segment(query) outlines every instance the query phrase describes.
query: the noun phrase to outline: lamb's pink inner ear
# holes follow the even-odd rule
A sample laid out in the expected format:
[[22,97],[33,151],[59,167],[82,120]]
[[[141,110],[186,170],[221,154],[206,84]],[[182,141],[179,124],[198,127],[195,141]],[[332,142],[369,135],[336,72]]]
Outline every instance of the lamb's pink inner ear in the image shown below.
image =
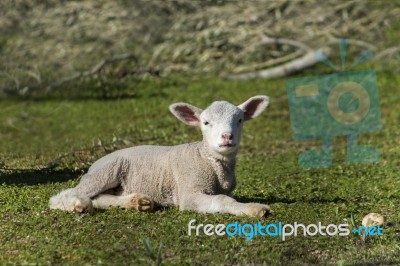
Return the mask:
[[244,114],[244,121],[252,119],[256,117],[263,112],[268,105],[269,104],[269,100],[268,96],[264,96],[260,95],[261,96],[256,96],[252,97],[245,102],[238,106],[239,108],[243,110]]
[[244,119],[247,120],[252,119],[258,108],[261,103],[263,103],[264,100],[260,99],[254,99],[256,100],[252,100],[249,104],[245,106],[244,115]]
[[200,121],[198,116],[192,109],[187,106],[176,106],[175,109],[178,114],[183,121],[191,125],[198,125]]

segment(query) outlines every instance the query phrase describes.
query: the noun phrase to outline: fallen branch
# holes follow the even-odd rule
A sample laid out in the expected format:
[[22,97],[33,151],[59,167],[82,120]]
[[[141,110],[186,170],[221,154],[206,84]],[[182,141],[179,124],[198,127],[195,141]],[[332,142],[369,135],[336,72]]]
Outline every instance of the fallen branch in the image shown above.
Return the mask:
[[375,55],[373,59],[375,61],[386,57],[387,56],[392,55],[396,53],[400,52],[400,46],[393,46],[395,47],[391,47],[384,50]]
[[292,53],[281,57],[272,59],[264,62],[247,65],[238,67],[232,71],[236,73],[245,72],[249,72],[258,69],[265,68],[284,63],[294,59],[297,58],[303,54],[303,52],[299,49]]
[[299,58],[276,67],[258,71],[240,74],[236,74],[232,75],[226,77],[226,79],[231,80],[241,80],[262,79],[284,77],[312,66],[316,64],[321,61],[317,57],[317,53],[321,53],[328,57],[330,53],[330,47],[323,47],[315,51],[311,50],[303,56]]
[[138,62],[138,59],[133,54],[129,53],[125,54],[122,54],[114,56],[110,58],[104,59],[96,65],[91,69],[90,70],[78,73],[69,77],[64,78],[56,82],[55,82],[47,87],[47,92],[51,91],[52,90],[57,87],[61,86],[62,84],[70,82],[81,78],[84,77],[92,76],[98,74],[106,65],[125,60],[132,60],[132,59]]
[[296,47],[301,49],[305,51],[312,51],[312,49],[307,45],[301,42],[295,40],[280,38],[275,38],[269,37],[263,34],[261,34],[261,44],[284,44]]

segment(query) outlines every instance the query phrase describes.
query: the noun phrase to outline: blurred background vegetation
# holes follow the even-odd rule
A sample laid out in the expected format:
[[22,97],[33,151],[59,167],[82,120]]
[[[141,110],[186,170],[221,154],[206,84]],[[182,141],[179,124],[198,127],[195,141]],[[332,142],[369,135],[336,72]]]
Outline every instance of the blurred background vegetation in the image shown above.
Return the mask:
[[[260,40],[264,37],[291,39],[316,49],[325,46],[334,47],[333,52],[337,53],[338,38],[349,38],[352,44],[348,52],[360,55],[366,49],[371,49],[384,64],[379,67],[392,71],[399,71],[399,59],[398,34],[400,27],[400,1],[315,1],[194,1],[186,0],[164,1],[130,1],[126,0],[110,1],[20,0],[0,1],[0,97],[27,97],[72,96],[83,97],[87,95],[105,97],[137,96],[132,81],[157,78],[167,78],[177,75],[184,77],[225,76],[234,73],[248,72],[266,68],[302,55],[295,46],[279,43],[267,45]],[[122,54],[123,60],[106,61]],[[104,60],[108,63],[96,70],[96,66]]]

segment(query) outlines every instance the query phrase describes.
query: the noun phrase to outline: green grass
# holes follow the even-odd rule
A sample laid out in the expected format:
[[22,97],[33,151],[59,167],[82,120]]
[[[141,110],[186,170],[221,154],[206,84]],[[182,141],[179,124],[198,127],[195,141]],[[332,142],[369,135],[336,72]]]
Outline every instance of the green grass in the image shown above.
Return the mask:
[[[399,75],[378,72],[383,131],[363,134],[360,141],[376,146],[382,152],[382,161],[373,165],[347,165],[344,160],[345,152],[345,139],[340,137],[334,141],[334,166],[329,169],[308,170],[299,168],[296,157],[302,150],[319,145],[318,141],[302,143],[291,140],[288,108],[284,80],[241,82],[230,82],[208,78],[192,80],[181,78],[138,81],[134,80],[115,80],[100,84],[89,80],[71,92],[60,91],[48,97],[34,100],[2,100],[0,116],[0,160],[4,168],[0,173],[0,264],[69,265],[151,265],[161,261],[166,264],[231,264],[330,265],[399,264],[400,180],[399,169],[400,135],[399,130],[400,112]],[[284,242],[279,238],[259,237],[247,242],[244,237],[188,236],[187,225],[191,219],[196,219],[196,223],[227,224],[232,222],[255,223],[258,219],[219,214],[207,215],[186,211],[181,213],[175,208],[164,208],[151,213],[138,213],[130,210],[114,209],[96,212],[92,215],[80,215],[48,209],[48,197],[63,189],[76,185],[81,175],[93,161],[112,150],[126,146],[145,144],[170,145],[199,140],[200,133],[176,120],[167,110],[171,102],[184,101],[204,108],[215,99],[225,99],[238,104],[257,93],[272,96],[271,105],[263,115],[245,126],[237,168],[238,186],[233,195],[241,201],[256,201],[270,204],[275,212],[262,223],[338,223],[349,222],[352,214],[358,224],[368,212],[377,212],[386,216],[391,225],[384,227],[384,237],[367,237],[365,241],[356,236],[340,237],[290,237]]]

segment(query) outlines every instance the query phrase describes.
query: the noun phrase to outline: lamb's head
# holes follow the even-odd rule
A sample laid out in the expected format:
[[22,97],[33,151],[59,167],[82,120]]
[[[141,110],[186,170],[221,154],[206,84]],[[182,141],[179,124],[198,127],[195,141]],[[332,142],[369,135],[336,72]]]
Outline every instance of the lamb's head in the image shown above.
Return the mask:
[[236,155],[239,146],[243,124],[243,122],[256,117],[268,106],[269,100],[268,96],[254,96],[238,106],[237,106],[225,101],[218,101],[214,102],[204,110],[186,103],[175,103],[170,106],[170,111],[180,120],[186,124],[194,126],[200,127],[202,131],[204,140],[207,145],[212,151],[224,156]]

